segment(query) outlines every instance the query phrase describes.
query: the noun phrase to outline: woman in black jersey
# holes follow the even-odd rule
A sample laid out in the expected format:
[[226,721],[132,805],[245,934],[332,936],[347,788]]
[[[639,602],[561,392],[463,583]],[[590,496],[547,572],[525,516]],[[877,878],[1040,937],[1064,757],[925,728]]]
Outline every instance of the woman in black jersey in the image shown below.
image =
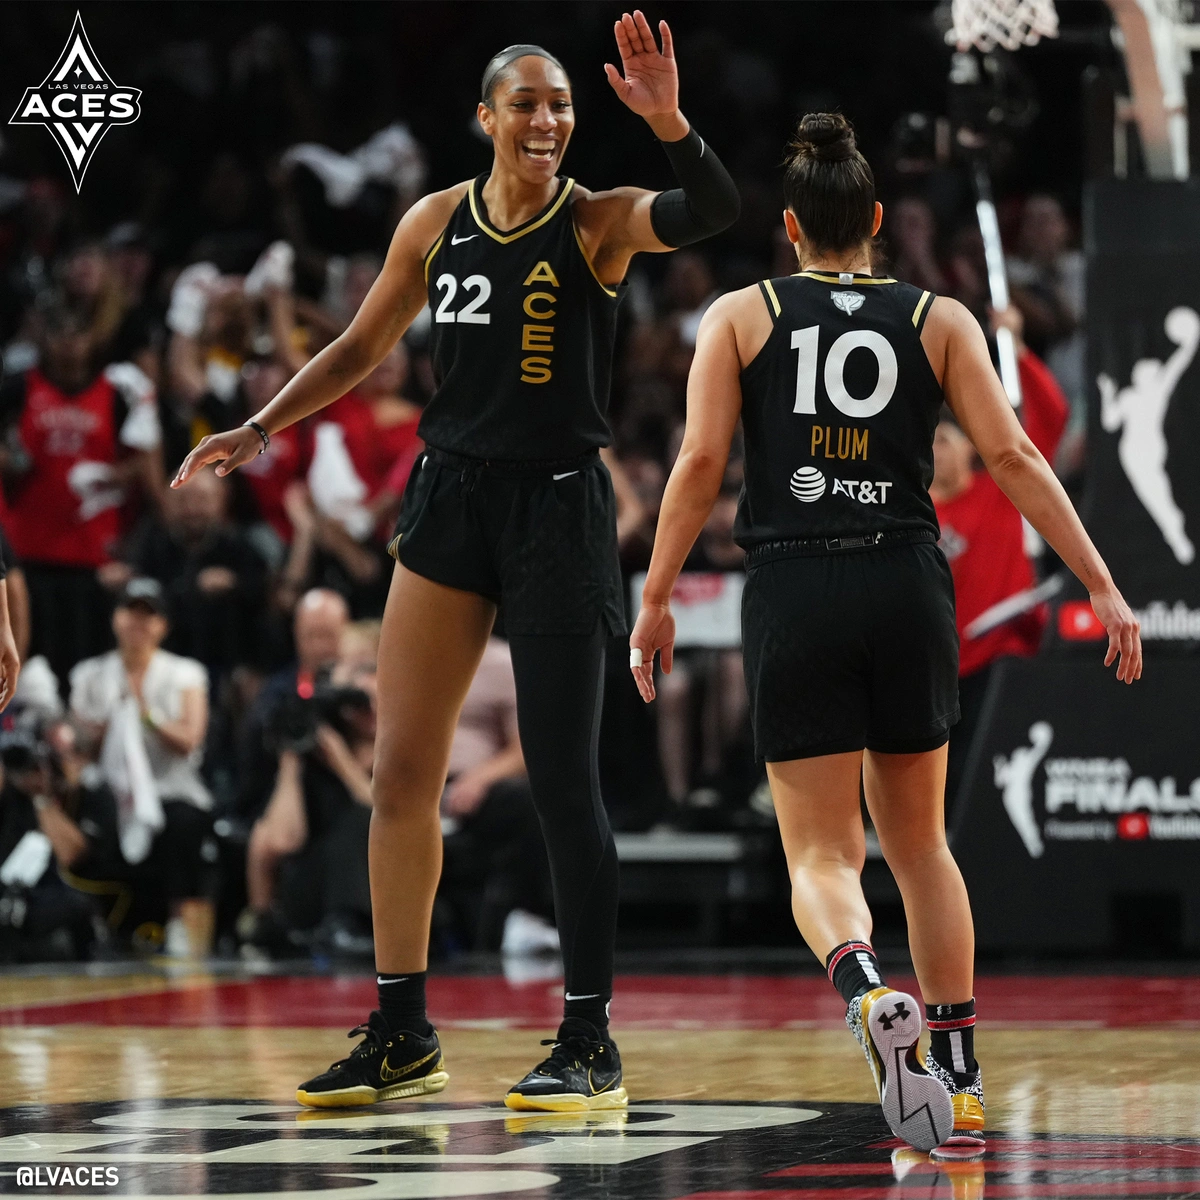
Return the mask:
[[[816,113],[802,119],[785,172],[785,229],[798,254],[800,272],[721,297],[703,318],[689,380],[687,431],[663,501],[642,607],[631,640],[631,665],[644,700],[654,698],[653,655],[670,671],[674,625],[668,602],[676,577],[717,496],[736,423],[743,420],[747,459],[736,536],[748,553],[742,637],[757,755],[765,761],[788,863],[796,924],[847,1003],[847,1023],[865,1049],[892,1132],[921,1149],[974,1157],[984,1148],[983,1092],[973,1048],[973,928],[966,890],[944,838],[943,805],[948,730],[957,718],[957,651],[953,590],[930,497],[933,431],[943,402],[948,403],[1002,489],[1086,585],[1110,639],[1106,661],[1126,684],[1141,676],[1139,628],[1054,475],[1022,430],[993,370],[983,332],[962,304],[871,274],[871,241],[882,218],[870,171],[843,116]],[[885,856],[903,895],[912,953],[931,1031],[931,1053],[923,1067],[915,1053],[922,1020],[915,999],[887,988],[870,946],[871,918],[859,883],[865,855],[859,780]]]
[[610,442],[606,411],[617,302],[631,256],[695,242],[730,225],[738,213],[738,194],[722,165],[677,110],[677,77],[669,29],[661,23],[662,50],[640,11],[615,23],[623,73],[605,65],[612,88],[661,140],[682,188],[657,194],[631,187],[591,193],[557,174],[574,126],[569,80],[557,59],[536,46],[509,46],[486,68],[477,116],[495,151],[489,173],[419,200],[399,222],[382,272],[347,331],[312,360],[246,427],[204,439],[183,463],[174,487],[211,462],[224,475],[264,450],[270,435],[328,404],[354,386],[384,357],[427,302],[432,312],[432,353],[438,386],[418,429],[429,448],[410,477],[391,550],[398,560],[383,621],[369,867],[380,1000],[351,1056],[300,1087],[297,1099],[312,1106],[343,1106],[439,1091],[447,1079],[436,1033],[425,1016],[425,974],[430,914],[442,864],[438,805],[458,713],[501,606],[516,678],[519,728],[533,795],[548,846],[565,974],[565,1016],[551,1055],[508,1093],[509,1107],[568,1111],[625,1106],[620,1060],[608,1031],[618,881],[615,847],[599,794],[596,753],[605,639],[625,631],[612,484],[598,452]]

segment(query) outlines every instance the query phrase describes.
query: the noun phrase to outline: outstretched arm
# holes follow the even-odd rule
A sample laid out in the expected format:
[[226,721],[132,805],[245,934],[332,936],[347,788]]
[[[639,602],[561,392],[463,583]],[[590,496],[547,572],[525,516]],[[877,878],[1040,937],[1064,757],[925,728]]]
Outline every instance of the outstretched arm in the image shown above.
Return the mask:
[[675,623],[670,611],[670,597],[685,560],[714,506],[727,465],[732,437],[741,412],[740,363],[734,327],[730,318],[731,299],[725,296],[710,307],[701,323],[688,384],[686,427],[682,446],[666,488],[660,512],[651,564],[643,591],[641,609],[630,639],[632,669],[639,691],[647,703],[654,698],[653,655],[661,651],[664,672],[671,672]]
[[588,195],[580,207],[584,239],[598,273],[606,283],[622,279],[631,257],[636,252],[662,252],[697,242],[728,228],[737,218],[741,206],[738,190],[717,156],[689,124],[678,109],[678,76],[670,30],[665,21],[660,22],[661,49],[643,13],[625,14],[613,25],[622,66],[605,63],[605,72],[615,93],[632,111],[643,117],[662,144],[682,187],[659,193],[628,187]]
[[[466,185],[426,197],[407,212],[397,227],[383,268],[349,327],[298,371],[289,383],[252,420],[271,435],[335,401],[362,380],[386,356],[426,302],[423,257],[446,224]],[[206,464],[219,463],[216,474],[225,475],[252,459],[266,447],[257,431],[245,426],[203,439],[186,458],[171,486],[180,487]]]
[[1088,589],[1094,611],[1109,633],[1109,646],[1104,665],[1111,665],[1120,656],[1117,679],[1130,684],[1141,675],[1142,659],[1139,624],[1118,589],[1053,471],[1019,424],[992,365],[983,332],[970,312],[956,301],[941,296],[934,301],[921,338],[934,370],[940,378],[945,398],[1000,488]]

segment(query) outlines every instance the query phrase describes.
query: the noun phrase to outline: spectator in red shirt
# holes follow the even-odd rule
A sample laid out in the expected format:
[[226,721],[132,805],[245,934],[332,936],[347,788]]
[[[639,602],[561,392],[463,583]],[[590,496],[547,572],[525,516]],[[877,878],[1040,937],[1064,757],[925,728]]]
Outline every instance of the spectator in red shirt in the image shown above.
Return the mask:
[[[976,618],[1003,600],[1036,586],[1035,570],[1026,546],[1026,530],[1023,519],[986,470],[979,469],[973,445],[948,414],[939,424],[934,437],[935,475],[930,491],[941,528],[940,544],[950,564],[955,584],[957,627],[960,639],[960,706],[963,718],[951,733],[946,797],[954,799],[994,664],[1004,656],[1033,656],[1038,651],[1048,614],[1043,604],[976,638],[968,638],[964,631]],[[993,324],[1010,327],[1016,337],[1023,399],[1021,417],[1027,433],[1044,457],[1052,463],[1069,415],[1069,405],[1050,371],[1021,341],[1021,315],[1015,307],[993,316]]]
[[4,469],[7,500],[6,532],[26,572],[32,615],[32,654],[44,653],[61,680],[79,659],[94,655],[109,645],[111,604],[96,574],[110,559],[122,526],[121,508],[131,490],[153,501],[161,484],[160,431],[153,384],[131,363],[115,364],[99,374],[90,329],[78,314],[60,305],[39,313],[39,364],[0,385],[0,420],[9,441],[0,461]]

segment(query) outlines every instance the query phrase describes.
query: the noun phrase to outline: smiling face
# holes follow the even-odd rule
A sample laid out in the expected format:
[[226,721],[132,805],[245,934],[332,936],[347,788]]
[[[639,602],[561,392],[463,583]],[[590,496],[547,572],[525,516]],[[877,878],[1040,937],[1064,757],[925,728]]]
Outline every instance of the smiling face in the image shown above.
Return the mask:
[[556,175],[574,126],[574,117],[569,80],[561,68],[540,56],[528,55],[512,61],[492,87],[491,104],[480,103],[477,116],[485,133],[492,139],[497,165],[517,175],[522,181],[532,184],[545,184]]

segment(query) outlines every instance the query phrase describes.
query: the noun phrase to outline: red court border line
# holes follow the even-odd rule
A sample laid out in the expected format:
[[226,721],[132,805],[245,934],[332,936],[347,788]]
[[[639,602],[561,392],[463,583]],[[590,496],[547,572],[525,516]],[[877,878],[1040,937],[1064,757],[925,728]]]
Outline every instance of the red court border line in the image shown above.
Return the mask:
[[[244,980],[189,983],[182,987],[95,1000],[15,1005],[0,1009],[0,1025],[18,1026],[72,1024],[170,1026],[350,1028],[377,1004],[372,976],[270,976]],[[843,1029],[843,1003],[823,976],[815,975],[632,975],[617,978],[613,1008],[613,1022],[625,1029]],[[978,979],[976,993],[982,1028],[1066,1026],[1115,1029],[1143,1027],[1200,1028],[1200,989],[1190,977],[1096,976],[991,976]],[[450,1028],[549,1028],[561,1017],[562,987],[560,979],[513,985],[500,976],[432,975],[429,980],[429,1009],[434,1021]],[[914,989],[913,979],[896,977],[895,986]]]

